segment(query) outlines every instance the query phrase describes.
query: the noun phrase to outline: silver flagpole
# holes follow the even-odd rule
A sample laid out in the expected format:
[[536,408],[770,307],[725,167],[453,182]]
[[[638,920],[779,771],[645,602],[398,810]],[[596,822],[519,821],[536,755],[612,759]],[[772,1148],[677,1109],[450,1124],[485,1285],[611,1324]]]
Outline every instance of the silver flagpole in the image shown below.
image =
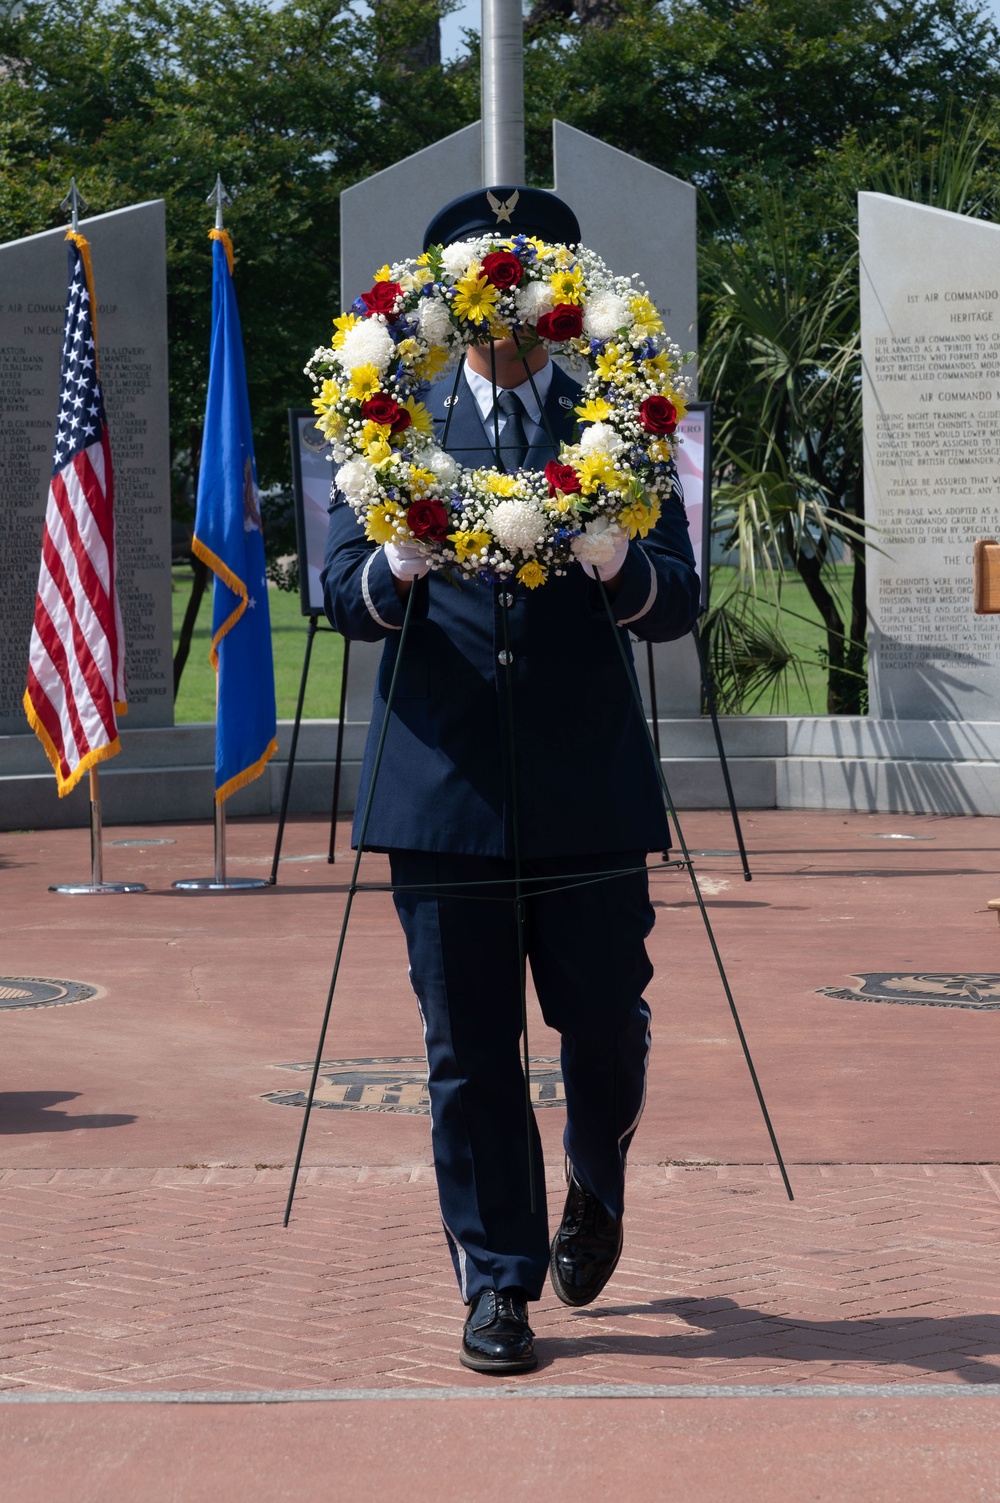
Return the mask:
[[[214,810],[214,876],[203,878],[179,879],[172,883],[172,889],[190,892],[219,892],[266,888],[272,884],[268,878],[228,878],[226,871],[226,826],[225,803],[216,799]],[[205,202],[215,207],[215,230],[224,230],[224,208],[233,200],[222,183],[221,174],[218,172],[215,186]],[[217,701],[217,736],[218,732],[218,705]]]
[[482,0],[481,78],[482,90],[483,171],[484,186],[514,186],[524,183],[525,151],[523,66],[523,20],[520,0]]
[[[97,767],[93,766],[89,772],[91,848],[91,882],[57,884],[50,887],[50,891],[69,895],[144,892],[149,889],[142,883],[106,883],[103,879],[103,844],[102,821]],[[88,206],[77,188],[75,177],[71,177],[70,191],[59,206],[70,213],[73,234],[79,233],[79,215],[86,212]]]

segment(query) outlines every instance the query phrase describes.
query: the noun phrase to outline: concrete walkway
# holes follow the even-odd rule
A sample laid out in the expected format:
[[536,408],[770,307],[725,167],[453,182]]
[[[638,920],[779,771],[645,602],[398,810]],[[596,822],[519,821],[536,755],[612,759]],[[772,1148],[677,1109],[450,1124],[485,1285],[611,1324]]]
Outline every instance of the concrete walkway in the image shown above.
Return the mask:
[[[350,867],[326,864],[324,823],[305,819],[290,826],[278,887],[257,893],[196,897],[170,891],[173,878],[212,870],[210,825],[109,829],[106,874],[149,883],[147,896],[86,898],[49,894],[48,883],[86,875],[86,835],[70,830],[0,836],[0,890],[7,919],[0,986],[0,1300],[0,1462],[18,1499],[282,1499],[380,1484],[414,1499],[499,1499],[529,1485],[555,1500],[599,1497],[611,1490],[675,1499],[1000,1499],[1000,1115],[996,1109],[1000,1006],[1000,928],[985,902],[1000,893],[998,820],[763,811],[744,823],[755,880],[742,881],[727,815],[708,810],[685,817],[711,916],[797,1196],[787,1203],[685,874],[656,870],[651,1097],[631,1158],[625,1254],[618,1275],[594,1307],[570,1312],[549,1294],[532,1310],[541,1362],[538,1372],[501,1385],[461,1369],[456,1356],[463,1315],[439,1230],[422,1092],[420,1035],[390,898],[379,892],[357,897],[292,1224],[281,1224],[308,1063],[315,1047]],[[557,1044],[534,1010],[530,1034],[553,1221],[561,1204]],[[267,874],[274,835],[272,821],[230,825],[231,872]],[[86,983],[86,999],[32,1007],[31,977]],[[384,881],[385,861],[370,857],[362,877]]]

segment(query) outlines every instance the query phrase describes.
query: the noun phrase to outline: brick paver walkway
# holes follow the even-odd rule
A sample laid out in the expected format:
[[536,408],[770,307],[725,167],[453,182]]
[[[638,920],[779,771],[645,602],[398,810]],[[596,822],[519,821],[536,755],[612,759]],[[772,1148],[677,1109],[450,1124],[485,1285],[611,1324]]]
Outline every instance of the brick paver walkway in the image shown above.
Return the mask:
[[[0,1235],[5,1246],[0,1386],[9,1391],[338,1389],[489,1385],[456,1363],[463,1314],[440,1236],[432,1176],[424,1168],[310,1169],[304,1176],[289,1229],[280,1226],[288,1170],[12,1170],[0,1175]],[[536,1312],[541,1368],[517,1384],[665,1384],[996,1383],[1000,1378],[1000,1294],[995,1273],[1000,1226],[1000,1170],[984,1166],[812,1166],[791,1167],[797,1200],[789,1206],[775,1171],[761,1166],[695,1168],[638,1166],[630,1177],[626,1252],[612,1285],[595,1307],[569,1312],[548,1292]],[[553,1175],[549,1197],[557,1204],[561,1186]]]

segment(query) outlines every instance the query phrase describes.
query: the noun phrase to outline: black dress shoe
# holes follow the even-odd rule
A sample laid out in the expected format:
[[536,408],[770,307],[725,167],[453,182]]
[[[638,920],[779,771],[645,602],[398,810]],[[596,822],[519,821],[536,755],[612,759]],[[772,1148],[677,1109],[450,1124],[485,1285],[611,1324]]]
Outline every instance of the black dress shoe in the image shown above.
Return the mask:
[[623,1242],[622,1220],[612,1217],[598,1199],[579,1182],[573,1169],[569,1165],[569,1186],[562,1221],[551,1245],[550,1272],[554,1291],[564,1304],[583,1307],[593,1301],[608,1282],[620,1259]]
[[527,1307],[521,1289],[494,1290],[486,1289],[472,1301],[465,1325],[460,1360],[464,1366],[479,1372],[502,1374],[530,1371],[535,1368],[538,1360],[533,1347],[533,1334],[527,1321]]

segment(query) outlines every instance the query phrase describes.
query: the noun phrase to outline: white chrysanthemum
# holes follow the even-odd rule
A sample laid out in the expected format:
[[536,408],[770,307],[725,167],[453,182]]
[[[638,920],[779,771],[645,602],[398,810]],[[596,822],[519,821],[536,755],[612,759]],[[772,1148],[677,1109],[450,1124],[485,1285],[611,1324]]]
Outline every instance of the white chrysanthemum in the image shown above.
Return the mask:
[[475,246],[471,241],[456,241],[444,248],[442,256],[442,265],[447,275],[453,279],[458,279],[465,274],[471,262],[478,259]]
[[601,452],[613,455],[623,447],[624,441],[615,429],[610,424],[599,422],[586,427],[582,433],[579,448],[581,455],[590,455]]
[[356,502],[378,494],[378,485],[374,467],[367,461],[360,457],[349,458],[336,473],[336,485],[349,502]]
[[515,304],[518,316],[524,323],[533,323],[545,313],[552,311],[554,304],[554,293],[547,281],[530,281],[518,288],[515,295]]
[[455,460],[445,450],[438,448],[433,448],[428,455],[422,456],[422,461],[427,468],[431,470],[440,482],[445,485],[451,485],[458,475],[459,467]]
[[432,297],[427,297],[420,300],[414,315],[422,336],[431,346],[444,345],[452,328],[450,317],[444,304]]
[[624,538],[624,534],[617,524],[611,522],[605,517],[600,517],[586,524],[582,535],[573,540],[570,548],[578,560],[596,567],[610,562],[618,545]]
[[607,339],[613,337],[620,328],[630,326],[633,320],[628,303],[622,298],[609,291],[597,292],[586,301],[584,309],[583,330],[588,337],[598,339]]
[[506,499],[493,506],[487,514],[486,521],[497,543],[508,551],[533,552],[539,544],[545,531],[545,520],[539,509],[530,502],[514,499]]
[[374,365],[381,374],[387,368],[394,353],[395,347],[387,328],[382,322],[373,317],[360,322],[347,331],[341,346],[335,353],[335,358],[343,370],[348,373],[361,366]]

